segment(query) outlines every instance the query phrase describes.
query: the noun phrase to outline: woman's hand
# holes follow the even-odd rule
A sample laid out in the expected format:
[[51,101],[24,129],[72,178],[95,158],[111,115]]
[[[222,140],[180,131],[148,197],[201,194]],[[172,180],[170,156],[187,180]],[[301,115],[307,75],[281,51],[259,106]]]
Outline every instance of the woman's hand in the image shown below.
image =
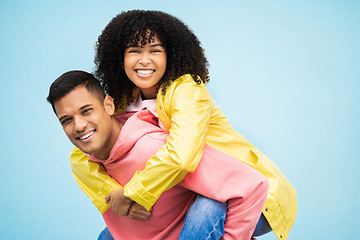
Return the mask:
[[125,189],[121,188],[119,189],[114,191],[105,196],[105,200],[107,204],[108,202],[112,210],[116,213],[121,216],[128,216],[132,219],[137,220],[141,220],[143,221],[148,219],[151,215],[151,210],[147,211],[144,207],[138,204],[131,199],[125,196],[124,194],[124,190]]
[[148,211],[141,205],[135,202],[133,202],[129,210],[128,217],[132,218],[131,219],[143,221],[148,219],[151,215],[151,208],[150,211]]

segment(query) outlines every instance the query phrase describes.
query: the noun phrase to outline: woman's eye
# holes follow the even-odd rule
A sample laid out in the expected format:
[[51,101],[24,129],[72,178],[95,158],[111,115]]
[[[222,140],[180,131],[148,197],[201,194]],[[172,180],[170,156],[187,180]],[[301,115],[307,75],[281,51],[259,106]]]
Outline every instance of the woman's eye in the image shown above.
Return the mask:
[[137,53],[141,52],[137,49],[128,49],[128,51],[126,52],[131,53]]
[[163,52],[164,49],[160,48],[156,48],[151,51],[155,52]]

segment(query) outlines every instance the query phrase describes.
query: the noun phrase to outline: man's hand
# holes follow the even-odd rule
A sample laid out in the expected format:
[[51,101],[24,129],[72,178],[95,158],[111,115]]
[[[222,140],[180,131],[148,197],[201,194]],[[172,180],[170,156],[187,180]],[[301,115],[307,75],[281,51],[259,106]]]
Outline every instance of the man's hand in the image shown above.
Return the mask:
[[121,216],[127,216],[131,205],[133,201],[125,196],[124,195],[124,189],[122,188],[119,189],[114,191],[105,196],[105,200],[107,204],[108,202],[110,206],[114,212]]
[[145,221],[143,220],[147,220],[151,215],[151,208],[150,211],[148,211],[141,205],[135,202],[133,202],[130,208],[128,215],[131,219]]

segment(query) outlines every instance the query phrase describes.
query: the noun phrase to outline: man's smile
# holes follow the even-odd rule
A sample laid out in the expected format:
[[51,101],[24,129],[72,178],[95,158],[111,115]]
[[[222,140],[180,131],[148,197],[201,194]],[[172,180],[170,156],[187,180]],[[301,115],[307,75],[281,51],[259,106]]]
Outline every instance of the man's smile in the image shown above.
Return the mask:
[[96,130],[93,130],[83,135],[76,137],[76,139],[81,140],[86,140],[93,136],[93,134],[94,134]]

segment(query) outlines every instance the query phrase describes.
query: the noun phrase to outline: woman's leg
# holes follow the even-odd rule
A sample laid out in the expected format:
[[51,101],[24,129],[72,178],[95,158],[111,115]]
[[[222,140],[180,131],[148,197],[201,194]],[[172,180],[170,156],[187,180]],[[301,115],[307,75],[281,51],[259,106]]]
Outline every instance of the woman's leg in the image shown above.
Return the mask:
[[[199,239],[216,240],[220,239],[224,234],[224,223],[226,218],[227,210],[227,202],[223,203],[203,196],[198,194],[194,201],[188,210],[185,218],[184,225],[180,234],[179,240],[189,240],[193,239],[195,240]],[[265,234],[273,230],[262,213],[253,234],[253,237],[257,237]],[[114,240],[109,231],[107,227],[99,234],[98,240]]]
[[224,236],[224,222],[226,218],[227,208],[227,202],[223,203],[212,199],[207,198],[199,194],[198,194],[193,203],[188,210],[185,219],[184,225],[180,234],[179,240],[189,240],[193,239],[196,240],[200,239],[217,240]]
[[[224,222],[226,218],[227,208],[227,202],[223,203],[212,199],[210,199],[198,194],[197,196],[188,210],[185,218],[184,225],[180,234],[179,240],[190,240],[192,239],[197,240],[199,239],[216,240],[220,239],[224,234]],[[107,227],[99,234],[98,240],[114,240],[109,231]]]
[[253,237],[257,237],[265,234],[272,231],[272,230],[268,222],[263,214],[261,214],[260,218],[256,226],[255,230],[253,234]]
[[98,238],[98,240],[114,240],[112,236],[107,227],[100,233],[100,234]]
[[[226,218],[227,210],[227,202],[223,203],[203,196],[198,194],[193,203],[188,210],[182,230],[179,237],[179,240],[192,239],[211,239],[217,240],[224,236],[224,223]],[[253,234],[253,237],[257,237],[265,234],[272,231],[271,227],[266,219],[262,213]]]

